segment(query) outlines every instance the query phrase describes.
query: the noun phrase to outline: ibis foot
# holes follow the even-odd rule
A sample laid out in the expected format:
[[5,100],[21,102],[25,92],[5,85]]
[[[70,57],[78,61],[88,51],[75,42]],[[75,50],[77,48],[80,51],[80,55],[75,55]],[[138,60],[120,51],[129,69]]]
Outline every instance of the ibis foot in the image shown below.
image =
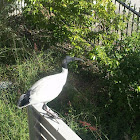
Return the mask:
[[46,110],[46,114],[44,114],[53,119],[60,119],[60,118],[57,113],[52,112],[50,109],[49,110],[46,104],[44,104],[42,108],[45,112]]

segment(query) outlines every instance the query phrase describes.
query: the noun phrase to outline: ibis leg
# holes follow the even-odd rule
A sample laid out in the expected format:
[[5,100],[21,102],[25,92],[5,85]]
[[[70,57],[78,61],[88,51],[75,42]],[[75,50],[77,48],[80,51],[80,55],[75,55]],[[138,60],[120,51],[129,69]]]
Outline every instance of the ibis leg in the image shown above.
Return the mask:
[[42,108],[42,109],[46,111],[47,114],[45,114],[52,118],[56,119],[59,118],[57,113],[52,112],[47,106],[45,103]]

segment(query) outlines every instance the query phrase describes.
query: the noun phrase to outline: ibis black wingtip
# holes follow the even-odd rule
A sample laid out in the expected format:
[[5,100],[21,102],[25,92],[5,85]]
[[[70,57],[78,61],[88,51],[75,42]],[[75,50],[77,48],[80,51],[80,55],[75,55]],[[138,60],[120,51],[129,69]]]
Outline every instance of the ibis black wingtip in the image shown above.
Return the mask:
[[30,93],[30,92],[29,90],[26,94],[22,94],[19,99],[17,105],[19,109],[20,107],[20,109],[27,106],[28,104],[29,106]]

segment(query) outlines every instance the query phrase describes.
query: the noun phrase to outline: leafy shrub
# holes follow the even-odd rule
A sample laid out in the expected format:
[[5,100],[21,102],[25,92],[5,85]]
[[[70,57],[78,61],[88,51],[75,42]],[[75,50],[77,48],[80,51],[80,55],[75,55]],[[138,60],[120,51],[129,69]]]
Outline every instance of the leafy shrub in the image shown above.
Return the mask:
[[[110,130],[109,134],[111,139],[120,138],[118,137],[119,135],[121,140],[122,136],[123,138],[124,132],[131,138],[134,136],[140,137],[139,135],[140,127],[136,124],[140,123],[138,119],[140,115],[139,111],[140,103],[140,95],[139,97],[140,89],[140,83],[139,79],[140,71],[140,45],[139,47],[140,41],[140,35],[139,33],[135,33],[130,37],[128,37],[124,40],[119,41],[117,45],[113,45],[111,49],[101,48],[97,46],[95,49],[96,55],[96,59],[99,63],[100,64],[100,68],[108,84],[108,99],[104,102],[105,110],[104,108],[105,114],[108,116],[101,116],[106,120],[106,124],[108,131]],[[109,117],[108,121],[104,118]]]
[[88,42],[100,43],[97,41],[102,39],[101,43],[104,44],[112,44],[114,40],[116,40],[118,37],[117,33],[113,32],[119,29],[123,29],[123,23],[122,19],[120,15],[115,13],[115,7],[111,1],[109,0],[98,0],[96,4],[95,4],[90,1],[83,0],[77,1],[78,0],[62,1],[63,0],[55,1],[41,1],[29,0],[31,1],[26,1],[27,5],[27,7],[25,7],[24,14],[30,25],[34,28],[42,29],[46,30],[46,34],[50,34],[51,36],[50,40],[49,40],[51,43],[56,45],[61,44],[61,45],[65,43],[67,44],[66,48],[68,52],[74,55],[84,55],[82,54],[89,55],[85,52],[87,52],[92,49],[91,43]]

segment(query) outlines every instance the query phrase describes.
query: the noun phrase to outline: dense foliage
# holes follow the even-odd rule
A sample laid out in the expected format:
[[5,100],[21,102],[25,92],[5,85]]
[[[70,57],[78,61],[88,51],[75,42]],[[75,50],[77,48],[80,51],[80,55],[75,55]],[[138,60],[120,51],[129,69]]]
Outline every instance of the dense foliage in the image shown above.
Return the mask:
[[73,55],[83,54],[87,52],[88,50],[92,48],[90,44],[90,42],[94,42],[98,43],[99,39],[103,41],[100,41],[105,44],[111,43],[112,44],[115,39],[117,39],[118,35],[114,32],[111,32],[115,30],[122,29],[123,27],[123,23],[120,15],[114,12],[115,8],[115,7],[110,0],[106,0],[104,1],[100,0],[96,2],[82,0],[78,1],[72,1],[74,0],[66,1],[61,0],[59,1],[37,1],[31,0],[26,2],[28,6],[25,9],[24,13],[29,22],[32,26],[34,28],[44,29],[46,30],[46,34],[51,34],[51,38],[47,39],[52,43],[57,44],[61,44],[67,43],[67,50],[70,50],[70,53],[75,54]]
[[[113,130],[110,133],[111,139],[114,139],[114,135],[115,136],[121,140],[121,136],[119,136],[125,132],[133,139],[138,139],[139,137],[138,130],[139,132],[140,128],[138,124],[140,123],[138,119],[140,115],[139,111],[140,103],[140,95],[139,97],[140,89],[140,83],[139,79],[140,71],[140,33],[135,33],[137,34],[134,34],[130,37],[128,37],[124,40],[119,42],[120,44],[114,46],[111,50],[112,51],[107,51],[106,56],[108,61],[97,56],[97,59],[101,59],[99,61],[103,64],[102,68],[104,68],[103,73],[106,73],[105,78],[108,83],[108,98],[105,103],[104,102],[105,107],[104,111],[108,114],[109,119],[105,121],[108,125],[109,123],[109,129]],[[116,48],[117,46],[117,49],[113,49]]]
[[[139,124],[140,110],[140,82],[139,78],[140,74],[140,33],[135,33],[129,37],[125,37],[124,33],[122,36],[123,40],[119,40],[121,35],[116,31],[123,31],[125,28],[125,19],[130,20],[126,17],[115,13],[115,7],[111,0],[99,0],[95,1],[85,0],[26,0],[25,3],[27,4],[24,8],[23,14],[16,16],[8,17],[7,12],[1,11],[0,32],[0,48],[1,54],[0,58],[1,64],[1,80],[9,79],[13,81],[16,86],[18,94],[22,93],[26,90],[38,79],[43,76],[46,71],[49,72],[54,70],[57,66],[49,67],[54,64],[53,62],[57,63],[62,56],[68,54],[81,57],[85,59],[86,65],[82,66],[82,80],[88,81],[88,86],[85,86],[84,89],[78,90],[68,88],[68,92],[76,92],[72,101],[68,103],[68,113],[66,117],[66,121],[77,133],[81,134],[81,138],[96,139],[111,139],[115,140],[129,138],[133,140],[137,140],[140,139],[140,128]],[[90,87],[94,85],[97,93],[93,94]],[[16,103],[17,96],[17,92],[12,100],[12,103]],[[65,112],[66,107],[56,102],[61,106],[59,111],[63,109]],[[3,91],[2,96],[5,100],[0,102],[1,103],[7,100]],[[96,124],[95,127],[85,121]],[[14,127],[9,122],[6,126]],[[14,104],[12,109],[17,111]],[[81,119],[80,124],[82,125],[79,125],[78,119]],[[0,126],[4,129],[6,128],[2,125]],[[101,85],[98,88],[97,83]],[[65,114],[63,110],[61,114]],[[23,115],[18,112],[18,115]],[[94,84],[94,81],[98,82]],[[5,108],[7,106],[1,106]],[[22,130],[25,132],[28,130]],[[84,134],[88,134],[85,137]]]

